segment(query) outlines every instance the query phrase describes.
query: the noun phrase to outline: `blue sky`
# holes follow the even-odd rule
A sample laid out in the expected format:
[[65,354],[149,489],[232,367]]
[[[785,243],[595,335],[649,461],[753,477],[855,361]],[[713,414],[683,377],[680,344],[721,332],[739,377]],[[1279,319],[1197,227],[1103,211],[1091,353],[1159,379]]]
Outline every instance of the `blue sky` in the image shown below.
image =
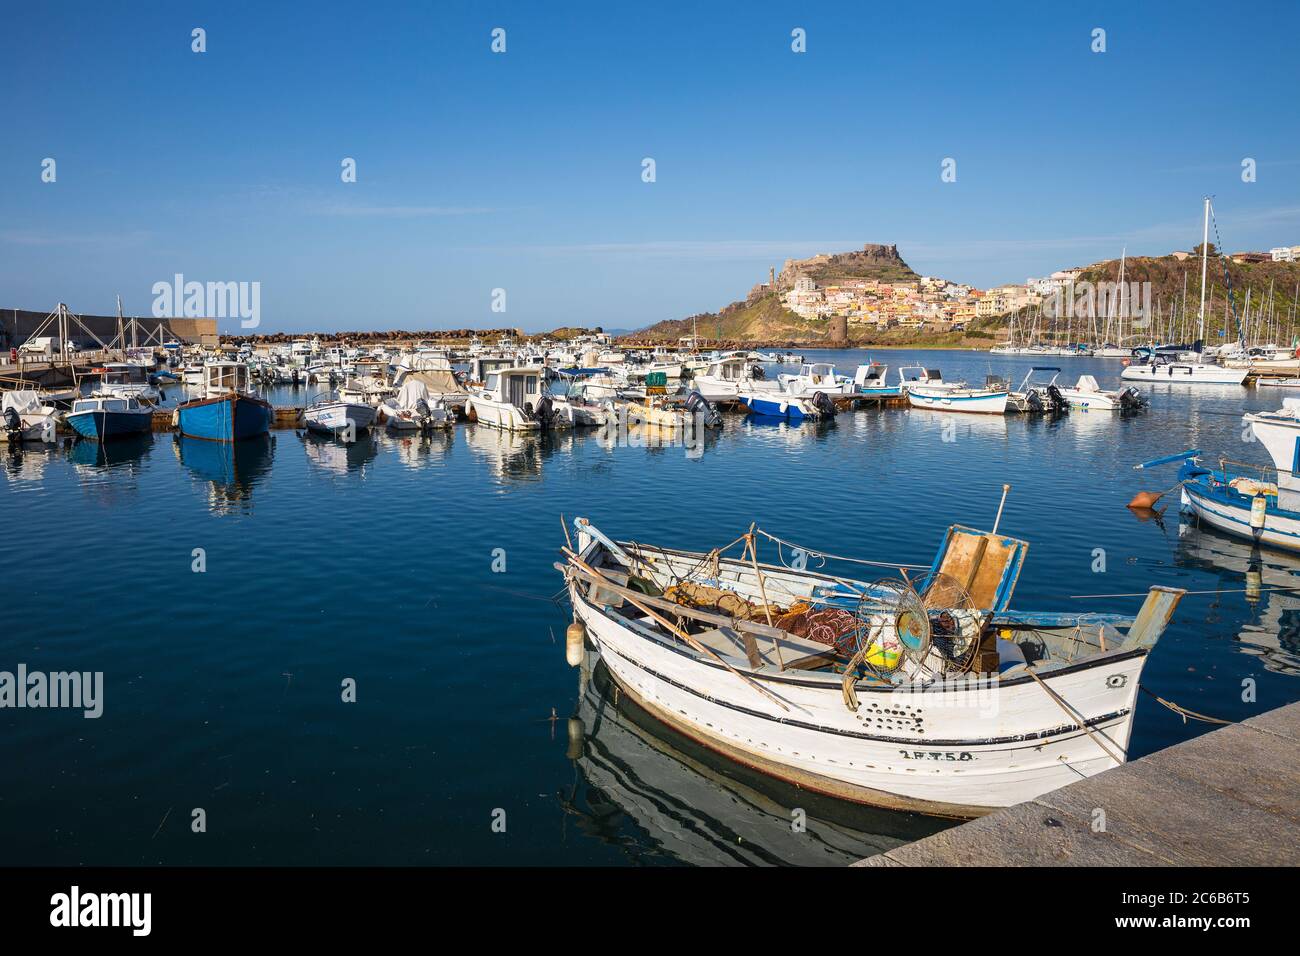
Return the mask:
[[[632,328],[726,305],[788,257],[892,241],[916,270],[986,287],[1120,254],[1159,254],[1199,242],[1200,196],[1213,194],[1225,245],[1234,250],[1300,243],[1300,149],[1293,42],[1300,33],[1300,5],[1257,3],[1246,13],[1227,4],[985,4],[745,3],[312,3],[0,3],[0,113],[7,147],[0,154],[0,306],[110,313],[120,292],[128,314],[149,314],[154,283],[182,272],[188,280],[261,282],[262,331],[516,326],[532,331],[567,323]],[[507,53],[490,52],[492,28],[506,29]],[[342,158],[357,160],[357,183],[340,181]],[[191,52],[192,28],[207,30],[207,53]],[[791,52],[791,29],[806,29],[807,53]],[[955,158],[957,182],[940,182],[940,163]],[[41,182],[43,158],[57,160],[57,182]],[[1256,159],[1257,182],[1242,183],[1240,162]],[[1106,53],[1091,52],[1093,28],[1106,29]],[[506,313],[491,312],[493,288],[506,289]],[[657,181],[642,182],[642,158],[655,158]]]

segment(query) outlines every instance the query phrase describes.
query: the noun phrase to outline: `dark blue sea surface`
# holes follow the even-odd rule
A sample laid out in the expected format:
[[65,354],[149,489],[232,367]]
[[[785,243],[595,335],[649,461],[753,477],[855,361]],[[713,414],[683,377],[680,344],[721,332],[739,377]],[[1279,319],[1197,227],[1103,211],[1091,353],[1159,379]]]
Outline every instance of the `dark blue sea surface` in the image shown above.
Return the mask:
[[[1150,411],[1133,417],[1075,411],[1062,418],[963,416],[909,409],[859,410],[826,425],[774,426],[732,415],[701,449],[613,444],[593,432],[524,438],[470,425],[430,437],[369,436],[351,447],[287,430],[239,451],[161,434],[99,446],[83,442],[0,451],[1,669],[103,671],[103,717],[67,710],[0,710],[0,864],[597,864],[841,862],[931,832],[943,824],[908,815],[840,808],[740,772],[599,695],[600,678],[566,666],[559,552],[562,516],[585,515],[610,535],[701,550],[731,542],[751,524],[815,549],[873,559],[928,564],[948,524],[992,525],[1004,482],[1012,485],[1000,528],[1031,543],[1014,606],[1050,610],[1134,611],[1153,583],[1190,590],[1142,676],[1146,687],[1189,708],[1235,721],[1300,699],[1300,599],[1275,587],[1300,587],[1300,560],[1181,524],[1174,493],[1162,520],[1140,520],[1124,507],[1135,492],[1173,487],[1175,468],[1134,472],[1135,462],[1192,447],[1265,464],[1263,449],[1244,440],[1241,412],[1279,406],[1279,389],[1153,388]],[[1119,361],[876,351],[871,357],[894,366],[919,362],[970,382],[1001,373],[1017,384],[1032,364],[1059,364],[1068,382],[1086,372],[1117,388]],[[1140,695],[1130,755],[1138,757],[1206,731]],[[850,375],[864,352],[818,353]],[[808,810],[807,843],[791,837],[791,809]],[[275,389],[276,404],[304,404],[306,392]],[[206,812],[206,832],[193,832],[194,809]],[[356,702],[342,700],[345,680],[355,680]]]

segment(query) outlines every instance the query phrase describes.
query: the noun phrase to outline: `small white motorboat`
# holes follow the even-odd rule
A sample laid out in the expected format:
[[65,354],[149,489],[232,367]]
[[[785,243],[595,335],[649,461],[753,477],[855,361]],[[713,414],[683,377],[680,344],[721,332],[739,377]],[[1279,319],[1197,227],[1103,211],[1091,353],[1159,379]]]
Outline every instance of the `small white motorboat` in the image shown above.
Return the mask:
[[1005,414],[1009,396],[1009,387],[1005,381],[991,377],[984,388],[970,387],[964,382],[944,382],[940,370],[916,366],[899,368],[901,386],[905,389],[910,404],[914,407],[954,412],[993,414]]
[[336,435],[354,435],[367,429],[373,424],[376,416],[376,410],[372,405],[335,399],[326,399],[309,406],[304,413],[304,424],[307,429],[319,434]]
[[797,373],[777,375],[777,380],[784,391],[791,395],[806,397],[810,397],[819,392],[833,397],[852,395],[855,390],[855,384],[853,379],[837,373],[833,364],[829,363],[802,364]]
[[536,367],[509,367],[496,369],[488,373],[484,384],[471,387],[467,411],[472,420],[484,425],[508,431],[525,432],[539,431],[554,424],[567,424],[558,416],[553,415],[553,401],[542,392],[540,370]]
[[1075,386],[1071,387],[1058,386],[1060,393],[1072,407],[1088,410],[1123,410],[1128,411],[1140,409],[1147,405],[1147,400],[1137,388],[1131,386],[1117,390],[1103,390],[1093,375],[1084,374],[1080,376]]
[[55,442],[60,412],[53,406],[42,402],[37,391],[28,389],[0,392],[0,441],[11,442],[34,441]]
[[389,429],[395,431],[426,431],[438,428],[448,428],[455,424],[454,413],[438,400],[431,398],[425,383],[417,379],[411,378],[405,381],[395,397],[387,399],[377,407],[377,419]]

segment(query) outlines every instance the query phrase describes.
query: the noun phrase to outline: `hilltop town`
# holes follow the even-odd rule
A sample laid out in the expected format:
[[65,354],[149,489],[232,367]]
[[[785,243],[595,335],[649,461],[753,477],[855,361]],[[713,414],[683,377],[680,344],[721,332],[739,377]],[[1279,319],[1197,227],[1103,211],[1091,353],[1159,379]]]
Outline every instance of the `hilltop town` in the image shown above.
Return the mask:
[[[859,250],[786,260],[779,273],[774,269],[742,299],[718,311],[658,323],[627,337],[639,341],[669,341],[692,334],[727,342],[812,344],[825,343],[980,346],[1005,337],[1009,315],[1034,308],[1081,282],[1118,281],[1118,259],[1058,270],[1048,275],[984,289],[938,277],[917,274],[902,258],[896,245],[866,244]],[[1227,257],[1238,273],[1234,286],[1239,297],[1251,286],[1270,288],[1276,306],[1289,311],[1295,302],[1294,280],[1300,280],[1300,245],[1259,252],[1234,252]],[[1199,249],[1128,260],[1125,282],[1153,282],[1156,301],[1174,302],[1180,282],[1199,270]],[[1217,310],[1226,300],[1221,267],[1216,266],[1209,302]]]

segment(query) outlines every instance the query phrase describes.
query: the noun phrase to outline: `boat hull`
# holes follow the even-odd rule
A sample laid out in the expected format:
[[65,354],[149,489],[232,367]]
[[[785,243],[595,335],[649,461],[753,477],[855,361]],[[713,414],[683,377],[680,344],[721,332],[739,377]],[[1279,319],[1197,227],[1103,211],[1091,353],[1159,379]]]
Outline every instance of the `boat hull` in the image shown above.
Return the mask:
[[220,397],[186,403],[176,409],[177,423],[181,434],[187,437],[212,441],[231,442],[264,435],[269,432],[274,413],[271,405],[264,400],[247,395],[230,394]]
[[1214,491],[1197,482],[1192,481],[1183,483],[1181,503],[1184,511],[1194,515],[1204,524],[1235,537],[1287,551],[1300,552],[1300,513],[1279,509],[1274,504],[1265,510],[1262,527],[1252,527],[1251,499],[1244,496]]
[[856,688],[861,705],[856,713],[846,708],[839,680],[795,671],[749,674],[790,708],[786,712],[718,665],[700,659],[669,643],[637,632],[587,602],[575,585],[569,590],[576,611],[617,683],[646,710],[696,741],[743,764],[796,785],[854,802],[965,819],[1022,802],[1117,764],[1094,735],[1104,737],[1108,747],[1122,755],[1127,749],[1138,682],[1146,650],[1118,651],[1041,675],[1044,681],[1086,720],[1087,730],[1072,721],[1032,677],[985,677],[956,689],[942,684],[898,690],[860,682]]
[[148,411],[113,411],[97,410],[81,412],[67,416],[67,424],[81,437],[101,441],[126,436],[148,433],[152,428],[152,413]]
[[806,419],[810,420],[819,416],[808,404],[797,398],[778,399],[746,395],[741,395],[740,400],[752,413],[766,417],[779,418],[794,423],[800,423]]
[[331,435],[341,435],[351,430],[357,432],[366,430],[373,424],[376,414],[376,408],[365,404],[342,402],[332,402],[327,404],[311,406],[304,412],[304,424],[307,429],[318,434]]
[[1005,414],[1009,396],[1007,391],[973,391],[957,393],[939,389],[929,389],[919,386],[912,386],[907,389],[908,402],[913,407],[955,412],[993,414],[999,415]]
[[1249,369],[1234,369],[1205,365],[1173,363],[1158,365],[1131,365],[1125,368],[1121,374],[1122,380],[1174,384],[1216,384],[1241,385],[1249,373]]

